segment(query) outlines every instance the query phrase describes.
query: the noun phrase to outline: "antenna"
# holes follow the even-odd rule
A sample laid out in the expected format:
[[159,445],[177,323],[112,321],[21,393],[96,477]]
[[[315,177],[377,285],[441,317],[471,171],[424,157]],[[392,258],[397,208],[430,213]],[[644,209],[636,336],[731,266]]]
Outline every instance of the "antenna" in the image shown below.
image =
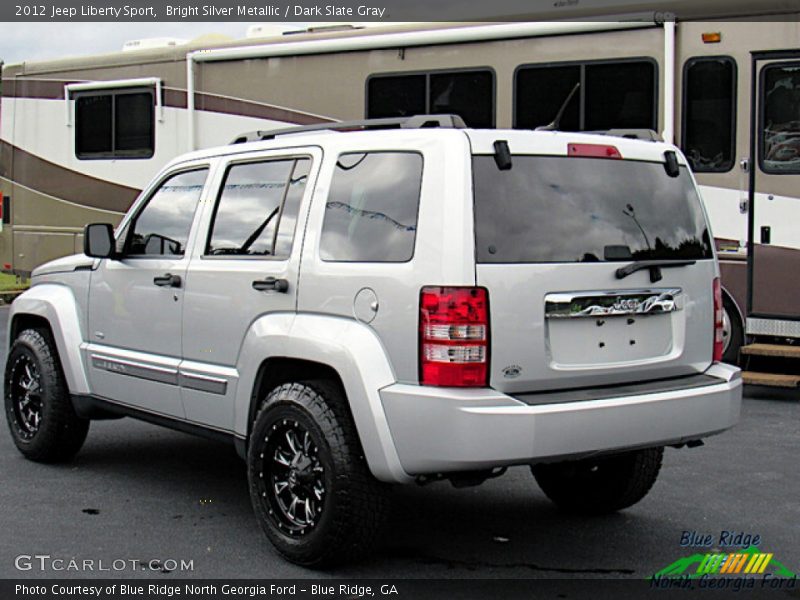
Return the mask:
[[578,90],[581,84],[578,82],[574,86],[557,113],[553,121],[547,125],[537,127],[534,131],[551,131],[558,130],[562,116],[574,95]]

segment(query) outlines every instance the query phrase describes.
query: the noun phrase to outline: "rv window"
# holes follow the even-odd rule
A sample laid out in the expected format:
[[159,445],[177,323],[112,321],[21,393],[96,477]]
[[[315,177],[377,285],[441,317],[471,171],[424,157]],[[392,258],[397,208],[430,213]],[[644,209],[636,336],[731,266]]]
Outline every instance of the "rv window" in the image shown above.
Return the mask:
[[112,98],[109,94],[104,96],[88,96],[76,98],[76,152],[79,158],[86,156],[112,152]]
[[683,125],[682,148],[695,172],[728,172],[734,165],[735,129],[736,79],[736,68],[734,60],[728,57],[692,58],[684,66],[683,94]]
[[585,94],[584,110],[585,114],[584,129],[590,131],[617,128],[634,128],[656,129],[655,100],[655,68],[653,63],[648,61],[592,64],[585,66]]
[[409,116],[426,113],[426,75],[412,75],[410,76],[400,76],[372,77],[368,83],[368,118],[384,118]]
[[549,124],[554,118],[576,83],[581,82],[579,93],[572,98],[561,120],[559,129],[567,131],[589,131],[628,128],[656,129],[656,65],[650,58],[612,62],[608,61],[551,65],[531,65],[518,68],[515,77],[515,96],[514,127],[531,129]]
[[115,118],[114,122],[115,140],[114,150],[119,156],[127,152],[140,152],[152,154],[153,146],[153,98],[151,94],[143,93],[135,94],[122,94],[115,96]]
[[762,115],[760,149],[761,167],[765,172],[783,174],[800,173],[800,64],[769,65],[762,70]]
[[414,251],[423,162],[421,154],[406,152],[373,152],[375,153],[342,154],[338,159],[326,205],[320,244],[320,257],[326,261],[359,262],[405,262],[411,259]]
[[450,73],[434,74],[430,75],[430,96],[429,113],[434,114],[459,114],[468,126],[478,128],[493,128],[493,74],[488,71],[464,71]]
[[[272,256],[287,257],[290,253],[295,223],[307,177],[309,159],[284,159],[265,162],[235,164],[229,168],[218,202],[206,251],[206,255],[223,256]],[[280,237],[280,244],[275,243]]]
[[136,216],[127,239],[125,256],[184,256],[191,226],[208,171],[204,168],[180,173],[165,180],[147,202],[143,209]]
[[[581,79],[581,66],[567,66],[563,67],[524,68],[518,71],[516,79],[516,128],[530,129],[549,124],[557,114],[573,88]],[[580,92],[571,99],[562,117],[559,128],[564,131],[576,131],[580,129]]]
[[397,75],[379,75],[370,77],[367,84],[367,118],[377,118],[407,116],[418,114],[456,114],[462,117],[468,126],[479,128],[490,128],[494,126],[494,73],[487,69],[476,70],[440,71],[425,73]]
[[154,98],[152,90],[105,90],[101,92],[83,92],[75,95],[75,150],[77,158],[85,159],[151,158],[154,152]]

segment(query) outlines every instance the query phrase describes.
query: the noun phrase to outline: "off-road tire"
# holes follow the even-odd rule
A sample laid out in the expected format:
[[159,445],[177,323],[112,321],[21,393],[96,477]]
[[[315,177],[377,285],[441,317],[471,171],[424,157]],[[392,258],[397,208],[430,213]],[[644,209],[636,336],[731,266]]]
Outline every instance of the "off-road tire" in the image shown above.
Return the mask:
[[[11,347],[6,364],[4,380],[5,411],[11,434],[15,444],[21,453],[30,460],[46,463],[66,462],[73,458],[83,445],[89,429],[89,421],[77,416],[72,405],[53,340],[48,331],[37,329],[26,329],[19,334]],[[20,401],[24,394],[18,384],[22,379],[25,384],[30,378],[23,374],[27,365],[29,373],[35,373],[39,392],[34,394],[39,414],[38,426],[34,428],[26,426],[20,407]]]
[[546,496],[564,511],[577,514],[596,515],[611,513],[632,506],[645,497],[655,483],[662,464],[663,446],[614,455],[559,463],[537,465],[531,468],[535,479]]
[[[256,416],[249,443],[247,461],[250,496],[259,524],[279,553],[293,563],[311,567],[321,567],[355,561],[363,557],[372,547],[387,510],[387,486],[377,481],[369,471],[345,398],[338,385],[327,381],[303,381],[283,384],[270,392]],[[286,445],[290,429],[295,440],[304,439],[304,431],[310,435],[310,450],[305,454],[296,454],[292,463],[300,465],[305,461],[305,483],[276,493],[276,486],[285,483],[289,467],[278,461],[292,454]],[[307,518],[307,525],[298,527],[296,521],[284,510],[290,499],[299,498],[310,503],[315,519]],[[309,472],[322,467],[317,479],[309,482]],[[316,499],[316,489],[325,489],[321,500]],[[295,470],[295,481],[300,481],[300,470]]]

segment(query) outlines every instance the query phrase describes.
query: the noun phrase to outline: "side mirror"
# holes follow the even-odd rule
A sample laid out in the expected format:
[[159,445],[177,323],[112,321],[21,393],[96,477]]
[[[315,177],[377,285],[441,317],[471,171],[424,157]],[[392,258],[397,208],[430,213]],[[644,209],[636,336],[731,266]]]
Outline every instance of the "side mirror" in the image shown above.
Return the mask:
[[113,226],[107,223],[95,223],[86,225],[84,232],[84,252],[87,256],[95,258],[113,258],[115,254],[115,244]]

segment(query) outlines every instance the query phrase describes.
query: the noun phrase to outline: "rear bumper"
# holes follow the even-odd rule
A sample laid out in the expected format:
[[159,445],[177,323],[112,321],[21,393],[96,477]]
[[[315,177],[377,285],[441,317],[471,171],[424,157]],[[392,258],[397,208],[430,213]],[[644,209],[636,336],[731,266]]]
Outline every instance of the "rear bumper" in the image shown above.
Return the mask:
[[482,469],[505,465],[544,462],[637,448],[676,444],[702,438],[726,430],[738,422],[741,407],[742,385],[739,369],[723,364],[714,364],[706,372],[716,383],[701,386],[597,400],[527,404],[491,389],[436,388],[401,384],[395,384],[382,389],[380,394],[390,431],[404,470],[411,475]]

